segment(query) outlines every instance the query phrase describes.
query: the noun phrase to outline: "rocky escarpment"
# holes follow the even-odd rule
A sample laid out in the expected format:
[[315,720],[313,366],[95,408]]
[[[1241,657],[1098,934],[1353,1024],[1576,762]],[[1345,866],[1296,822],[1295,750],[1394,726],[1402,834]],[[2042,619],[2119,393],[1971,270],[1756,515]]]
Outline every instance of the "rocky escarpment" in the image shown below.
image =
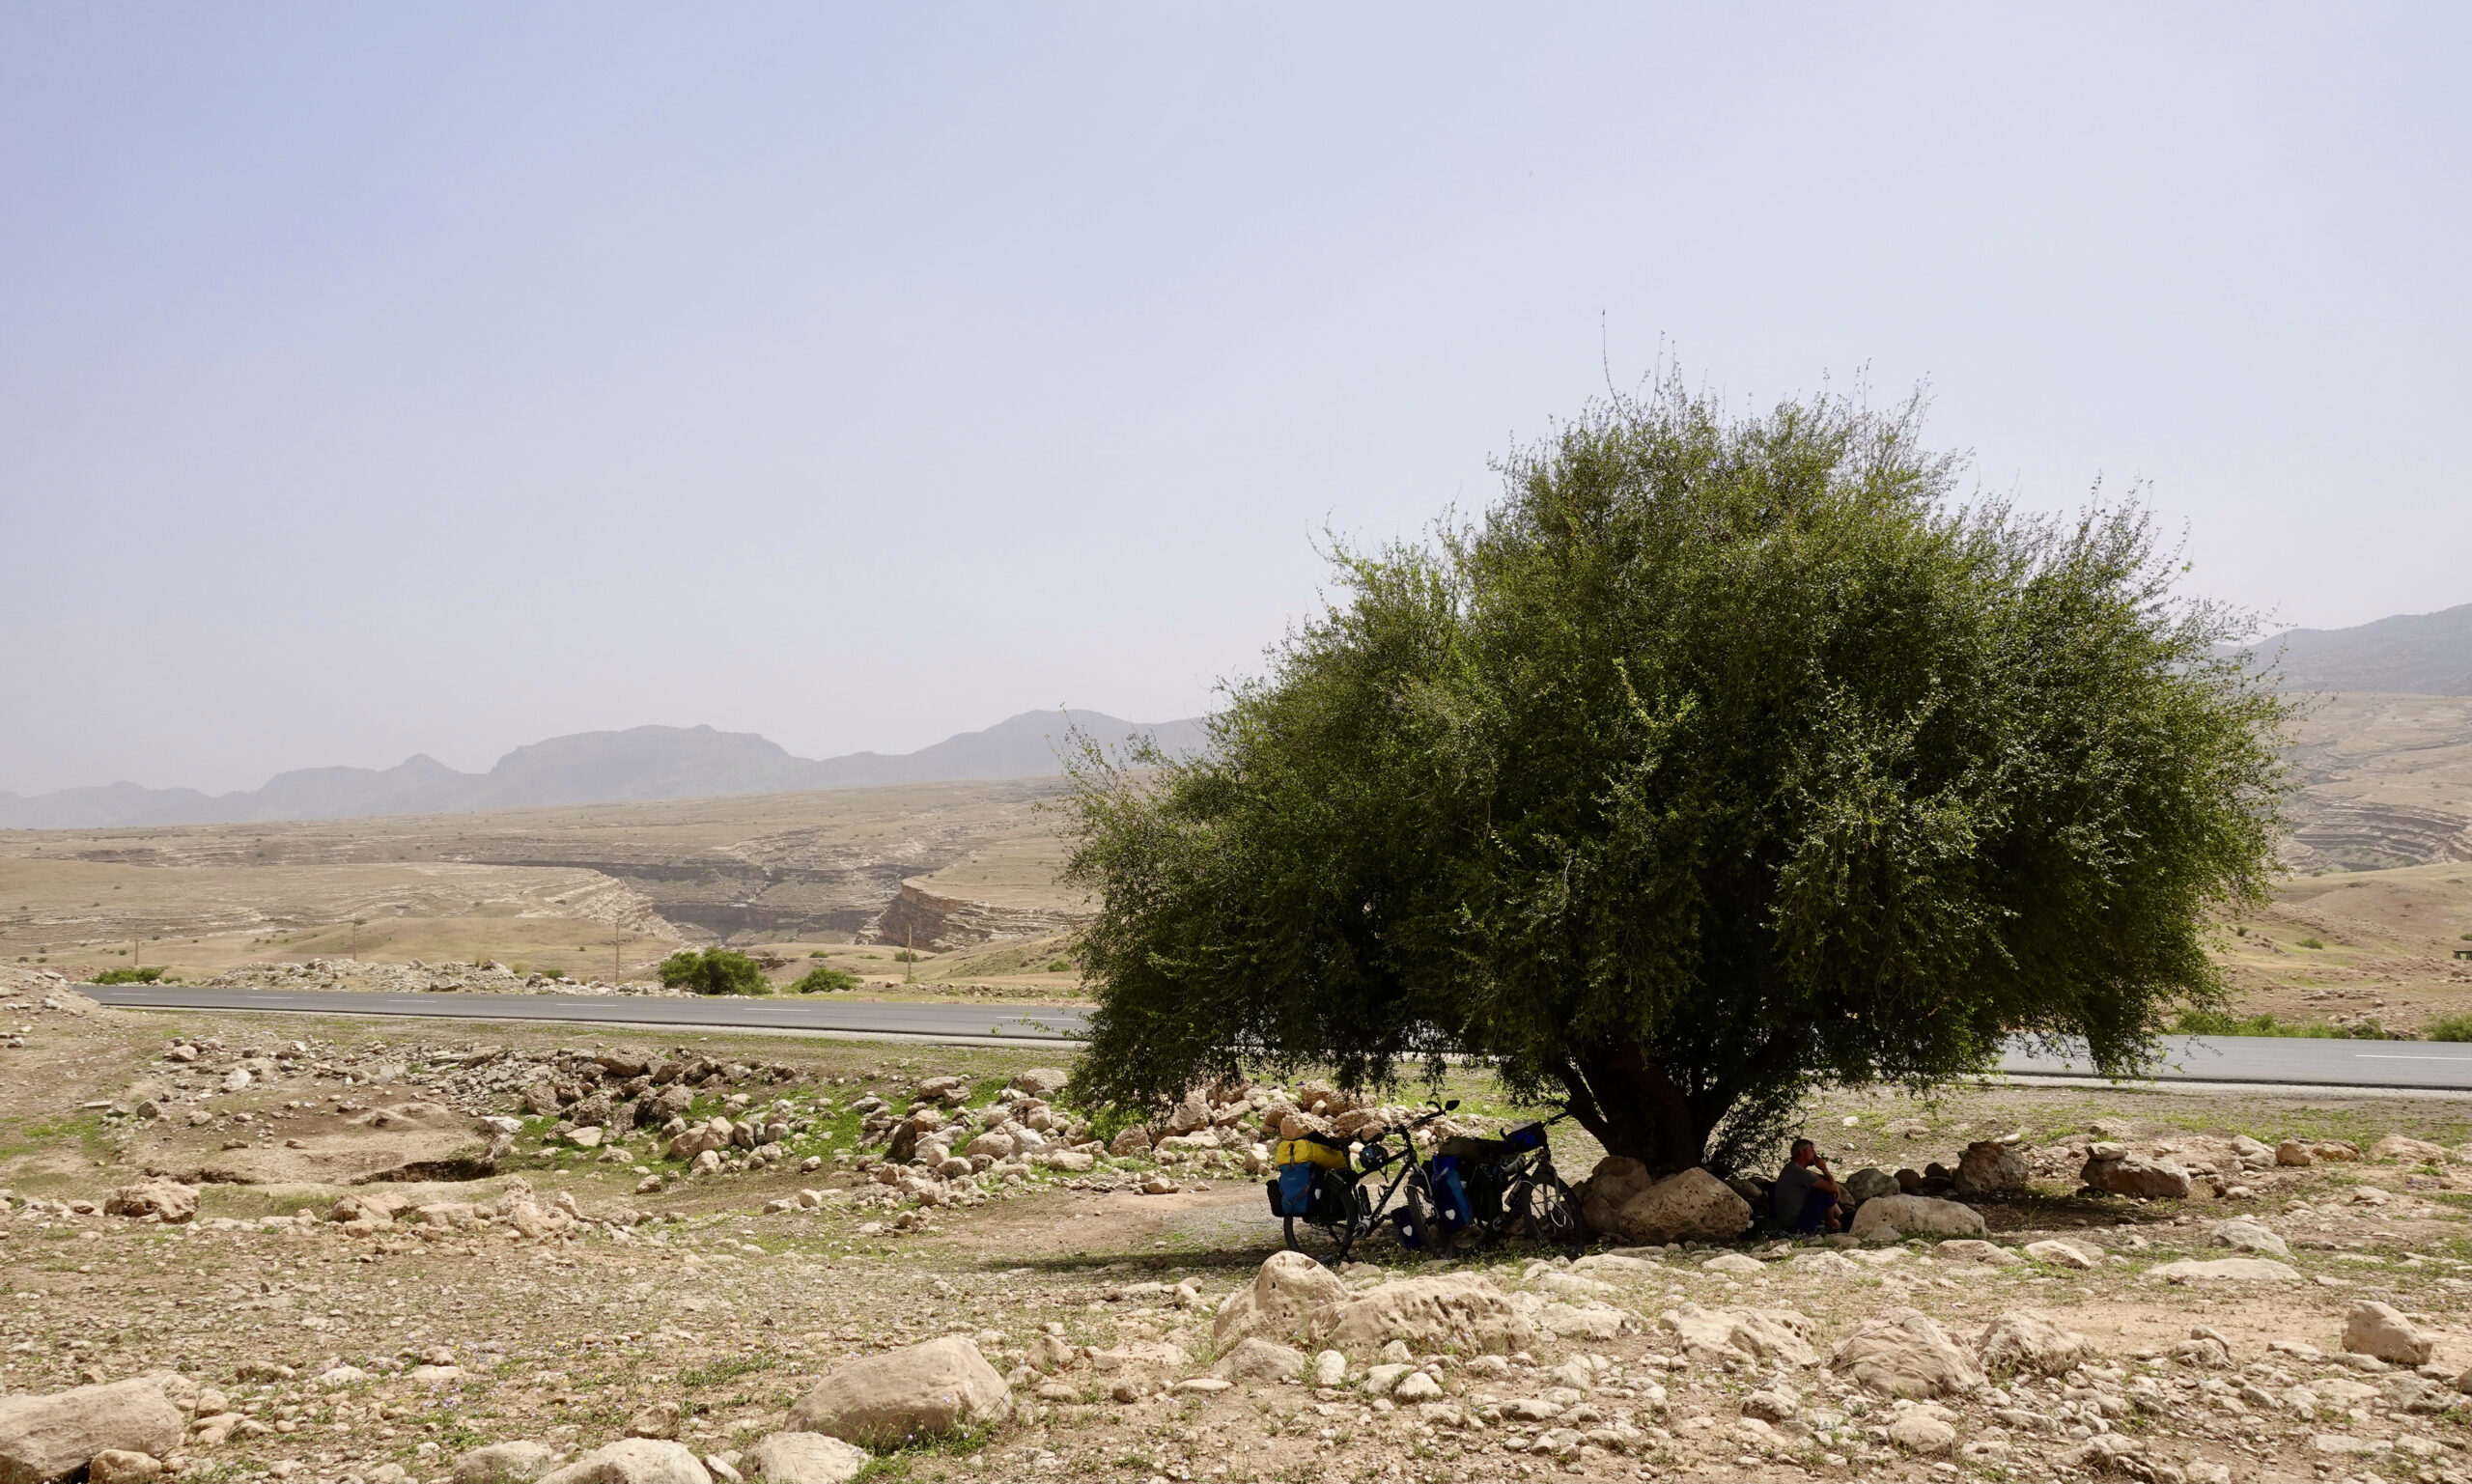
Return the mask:
[[892,900],[861,935],[861,940],[941,952],[1000,938],[1033,937],[1063,931],[1087,919],[1087,912],[1049,908],[1004,907],[936,894],[914,881],[904,881]]

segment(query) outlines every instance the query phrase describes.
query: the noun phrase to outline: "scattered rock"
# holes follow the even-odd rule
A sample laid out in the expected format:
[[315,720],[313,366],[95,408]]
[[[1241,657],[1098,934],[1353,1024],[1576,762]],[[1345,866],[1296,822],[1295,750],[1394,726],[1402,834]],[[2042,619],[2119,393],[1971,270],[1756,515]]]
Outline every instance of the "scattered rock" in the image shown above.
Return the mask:
[[2314,1155],[2304,1142],[2296,1138],[2287,1138],[2279,1143],[2273,1153],[2277,1165],[2292,1167],[2307,1167],[2315,1163]]
[[98,1454],[87,1464],[87,1484],[150,1484],[163,1477],[166,1472],[164,1463],[146,1453],[112,1448]]
[[1928,1456],[1944,1455],[1953,1447],[1957,1434],[1952,1423],[1932,1411],[1919,1407],[1904,1411],[1889,1423],[1887,1430],[1891,1441],[1908,1451]]
[[1738,1237],[1751,1223],[1752,1208],[1741,1196],[1706,1169],[1695,1167],[1659,1181],[1653,1180],[1640,1161],[1611,1155],[1599,1162],[1580,1190],[1582,1211],[1590,1230],[1623,1245],[1640,1246],[1687,1241],[1726,1242]]
[[1840,1183],[1846,1199],[1857,1204],[1900,1193],[1900,1186],[1895,1176],[1877,1167],[1868,1167],[1855,1171]]
[[1390,1391],[1394,1400],[1405,1403],[1439,1401],[1444,1394],[1441,1385],[1428,1372],[1413,1371],[1401,1378]]
[[1306,1363],[1306,1357],[1299,1350],[1257,1336],[1251,1336],[1243,1340],[1213,1366],[1213,1373],[1224,1379],[1275,1383],[1299,1374]]
[[824,1433],[870,1448],[893,1447],[917,1439],[961,1432],[1004,1418],[1012,1410],[1008,1386],[968,1337],[948,1336],[912,1347],[845,1363],[825,1376],[797,1402],[789,1414],[789,1430]]
[[676,1442],[632,1438],[607,1444],[552,1472],[541,1476],[536,1484],[714,1484],[710,1474],[691,1450]]
[[2048,1239],[2027,1245],[2023,1249],[2024,1255],[2043,1264],[2078,1271],[2090,1271],[2100,1265],[2103,1259],[2102,1254],[2074,1243],[2059,1239]]
[[162,1179],[149,1179],[112,1190],[103,1208],[107,1214],[139,1218],[150,1217],[164,1224],[181,1224],[192,1221],[198,1211],[199,1191],[192,1187]]
[[663,1440],[675,1440],[679,1434],[681,1419],[681,1408],[677,1402],[665,1400],[652,1404],[636,1414],[626,1426],[623,1436],[630,1438]]
[[1029,1068],[1016,1074],[1009,1084],[1012,1088],[1043,1098],[1061,1090],[1069,1083],[1069,1073],[1053,1068]]
[[1220,1307],[1214,1325],[1214,1335],[1222,1346],[1256,1333],[1288,1334],[1299,1332],[1315,1311],[1348,1299],[1347,1286],[1334,1274],[1304,1253],[1281,1250],[1265,1261],[1250,1285],[1237,1291]]
[[1997,1316],[1975,1339],[1975,1349],[1984,1371],[2057,1376],[2095,1358],[2093,1344],[2086,1335],[2064,1329],[2044,1315],[2029,1311],[2013,1311]]
[[1837,1346],[1828,1362],[1832,1370],[1843,1372],[1868,1388],[1889,1394],[1920,1398],[1963,1394],[1984,1385],[1983,1371],[1929,1317],[1915,1309],[1901,1308],[1864,1323]]
[[1392,1340],[1404,1341],[1423,1352],[1447,1349],[1477,1353],[1510,1353],[1525,1349],[1533,1341],[1533,1328],[1488,1276],[1476,1272],[1390,1281],[1347,1298],[1315,1318],[1316,1336],[1334,1349],[1372,1351]]
[[64,1477],[105,1451],[123,1451],[159,1458],[180,1445],[183,1433],[183,1417],[154,1380],[133,1380],[76,1387],[59,1393],[0,1398],[0,1484],[34,1484]]
[[1794,1310],[1752,1308],[1706,1309],[1688,1301],[1661,1314],[1659,1323],[1678,1336],[1687,1356],[1697,1364],[1715,1364],[1729,1360],[1756,1363],[1774,1358],[1791,1366],[1810,1366],[1819,1358],[1808,1340],[1814,1322]]
[[2187,1171],[2177,1163],[2122,1153],[2091,1155],[2079,1172],[2082,1184],[2107,1193],[2152,1199],[2179,1199],[2188,1197],[2192,1184]]
[[466,1452],[456,1460],[452,1476],[455,1484],[531,1484],[549,1470],[557,1455],[553,1449],[537,1442],[519,1441],[492,1444]]
[[[1705,1272],[1736,1275],[1752,1275],[1764,1272],[1764,1265],[1759,1260],[1738,1252],[1728,1251],[1710,1259],[1702,1265]],[[1589,1282],[1586,1279],[1569,1279],[1566,1274],[1557,1273],[1546,1274],[1546,1279],[1562,1278],[1566,1281]],[[1600,1293],[1613,1293],[1611,1285],[1593,1282],[1592,1287]]]
[[2347,1315],[2342,1345],[2346,1353],[2370,1356],[2389,1363],[2417,1366],[2428,1361],[2433,1348],[2433,1337],[2423,1331],[2399,1310],[2376,1301],[2363,1301],[2355,1303]]
[[2389,1135],[2377,1141],[2371,1151],[2372,1158],[2379,1160],[2397,1160],[2404,1162],[2442,1164],[2447,1162],[2448,1155],[2444,1147],[2436,1143],[2399,1135]]
[[2148,1271],[2147,1277],[2177,1283],[2195,1281],[2243,1281],[2296,1282],[2304,1280],[2302,1274],[2283,1262],[2262,1258],[2226,1258],[2208,1261],[2185,1259],[2165,1263]]
[[1347,1372],[1347,1359],[1341,1352],[1324,1349],[1313,1358],[1313,1384],[1318,1387],[1336,1387],[1344,1382]]
[[2278,1258],[2289,1257],[2289,1247],[2281,1237],[2262,1225],[2254,1221],[2234,1218],[2218,1224],[2209,1235],[2211,1244]]
[[1849,1231],[1860,1240],[1895,1240],[1917,1235],[1980,1237],[1987,1231],[1980,1213],[1962,1203],[1925,1196],[1901,1194],[1885,1196],[1864,1202],[1857,1212]]
[[865,1450],[838,1438],[812,1432],[775,1432],[761,1439],[741,1461],[746,1475],[765,1484],[847,1484],[866,1469],[872,1456]]
[[1992,1141],[1977,1141],[1967,1144],[1953,1177],[1956,1192],[1967,1199],[1988,1199],[2017,1194],[2027,1189],[2031,1171],[2023,1156],[2013,1146]]
[[1935,1248],[1936,1254],[1947,1259],[1977,1262],[1996,1266],[2012,1266],[2021,1264],[2025,1259],[2016,1251],[1984,1240],[1971,1239],[1955,1239],[1941,1242]]

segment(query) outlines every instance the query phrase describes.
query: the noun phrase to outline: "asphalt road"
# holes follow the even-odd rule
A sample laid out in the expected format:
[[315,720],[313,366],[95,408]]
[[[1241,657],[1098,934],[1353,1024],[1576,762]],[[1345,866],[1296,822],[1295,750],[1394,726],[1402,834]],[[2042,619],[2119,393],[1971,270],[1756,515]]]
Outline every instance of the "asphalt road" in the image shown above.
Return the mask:
[[210,989],[132,984],[77,987],[96,1001],[115,1006],[595,1023],[653,1024],[901,1036],[951,1040],[1076,1040],[1082,1030],[1082,1010],[1052,1006],[994,1006],[767,998],[548,994],[392,994],[371,992]]
[[[994,1006],[765,998],[438,994],[203,989],[155,985],[84,986],[80,991],[100,1003],[131,1007],[256,1011],[757,1029],[905,1037],[958,1042],[1079,1040],[1085,1021],[1082,1009],[1059,1006]],[[2344,1087],[2431,1089],[2472,1093],[2472,1044],[2279,1038],[2169,1038],[2169,1053],[2154,1079]],[[2004,1058],[2003,1071],[2019,1075],[2093,1077],[2090,1062],[2016,1051]]]

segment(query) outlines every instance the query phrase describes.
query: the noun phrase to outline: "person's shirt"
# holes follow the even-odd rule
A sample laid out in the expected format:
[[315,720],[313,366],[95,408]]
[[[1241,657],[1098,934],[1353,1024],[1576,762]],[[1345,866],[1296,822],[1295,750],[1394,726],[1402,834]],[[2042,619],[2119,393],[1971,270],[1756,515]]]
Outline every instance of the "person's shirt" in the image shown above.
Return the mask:
[[1772,1207],[1778,1220],[1788,1223],[1799,1223],[1803,1217],[1810,1191],[1816,1187],[1819,1176],[1816,1166],[1806,1166],[1788,1160],[1782,1169],[1772,1188]]

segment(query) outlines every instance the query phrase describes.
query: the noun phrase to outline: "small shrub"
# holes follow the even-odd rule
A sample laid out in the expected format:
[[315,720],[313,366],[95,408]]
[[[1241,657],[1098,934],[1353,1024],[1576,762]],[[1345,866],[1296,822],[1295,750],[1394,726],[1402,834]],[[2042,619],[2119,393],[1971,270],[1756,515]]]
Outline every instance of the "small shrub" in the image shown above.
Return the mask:
[[2301,938],[2297,942],[2297,946],[2315,950],[2322,950],[2325,946],[2322,940],[2313,936]]
[[157,983],[164,977],[166,970],[155,966],[114,968],[105,970],[96,975],[92,982],[100,985],[108,985],[131,983]]
[[894,952],[892,957],[895,962],[908,963],[921,962],[925,956],[907,949]]
[[1070,972],[1072,968],[1071,962],[1065,959],[1059,958],[1050,962],[1046,966],[1046,971],[1053,973]]
[[807,956],[810,960],[821,960],[827,957],[826,951],[820,949],[811,951]]
[[855,974],[827,966],[811,969],[790,986],[793,993],[804,994],[830,993],[857,988],[861,981]]
[[566,971],[559,967],[546,967],[540,971],[544,977],[553,980],[563,980],[566,976]]
[[2425,1039],[2443,1042],[2472,1042],[2472,1013],[2460,1013],[2436,1019],[2429,1023],[2424,1032]]
[[663,960],[658,970],[661,983],[667,988],[686,988],[702,994],[771,994],[772,987],[761,967],[750,957],[730,949],[716,947],[700,951],[683,950]]

